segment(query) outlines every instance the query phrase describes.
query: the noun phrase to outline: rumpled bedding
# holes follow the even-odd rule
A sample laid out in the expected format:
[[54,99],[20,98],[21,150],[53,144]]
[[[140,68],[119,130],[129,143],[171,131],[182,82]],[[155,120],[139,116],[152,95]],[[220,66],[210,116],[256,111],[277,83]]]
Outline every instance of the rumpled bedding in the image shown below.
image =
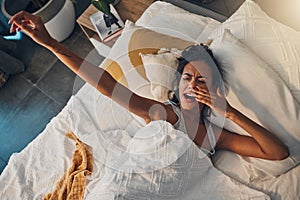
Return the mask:
[[75,149],[74,144],[64,136],[66,132],[73,131],[86,144],[92,147],[94,159],[93,172],[87,179],[85,193],[85,199],[185,199],[270,199],[267,195],[240,183],[218,171],[212,164],[209,158],[190,140],[186,134],[173,128],[169,123],[162,121],[156,121],[147,125],[141,120],[124,109],[86,84],[77,95],[73,96],[61,113],[50,122],[42,133],[22,151],[13,155],[0,178],[0,199],[41,199],[46,194],[54,190],[56,184],[72,163],[72,155]]

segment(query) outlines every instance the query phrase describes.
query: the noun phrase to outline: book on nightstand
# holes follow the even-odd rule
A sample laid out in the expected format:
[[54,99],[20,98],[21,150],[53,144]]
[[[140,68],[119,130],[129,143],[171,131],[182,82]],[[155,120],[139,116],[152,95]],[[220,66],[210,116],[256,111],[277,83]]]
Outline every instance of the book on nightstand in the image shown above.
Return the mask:
[[124,27],[124,23],[117,12],[113,5],[110,4],[111,14],[112,15],[107,15],[100,11],[98,11],[90,16],[90,19],[98,34],[101,40],[101,42],[107,42],[112,39],[120,35]]

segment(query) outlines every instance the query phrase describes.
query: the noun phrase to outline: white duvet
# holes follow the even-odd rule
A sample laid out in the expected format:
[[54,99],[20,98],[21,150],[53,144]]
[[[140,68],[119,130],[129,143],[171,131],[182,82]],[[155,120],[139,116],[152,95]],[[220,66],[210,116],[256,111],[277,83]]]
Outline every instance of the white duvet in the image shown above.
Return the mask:
[[56,183],[71,164],[71,159],[75,146],[74,142],[65,136],[66,131],[74,131],[80,139],[93,148],[94,164],[94,172],[88,178],[85,194],[85,199],[219,199],[270,199],[264,193],[257,191],[235,181],[214,168],[209,158],[196,147],[183,132],[174,129],[169,123],[162,121],[153,122],[145,126],[128,112],[107,98],[101,95],[88,85],[85,85],[76,96],[72,97],[61,113],[51,121],[43,132],[21,152],[12,156],[7,166],[0,177],[0,199],[31,199],[40,199],[47,193],[51,192],[54,188]]

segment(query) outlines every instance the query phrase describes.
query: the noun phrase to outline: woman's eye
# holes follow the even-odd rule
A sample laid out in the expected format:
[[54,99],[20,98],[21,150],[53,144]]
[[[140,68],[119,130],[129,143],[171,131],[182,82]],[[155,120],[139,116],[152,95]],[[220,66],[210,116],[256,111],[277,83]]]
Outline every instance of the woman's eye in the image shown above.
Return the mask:
[[206,83],[206,80],[202,79],[196,81],[199,83]]

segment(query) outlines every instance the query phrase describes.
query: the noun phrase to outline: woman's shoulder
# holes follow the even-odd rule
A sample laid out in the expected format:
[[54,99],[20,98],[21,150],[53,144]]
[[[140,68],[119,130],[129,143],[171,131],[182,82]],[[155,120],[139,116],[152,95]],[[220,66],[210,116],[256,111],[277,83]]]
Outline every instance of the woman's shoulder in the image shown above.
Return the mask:
[[175,127],[176,123],[177,124],[181,117],[180,116],[180,107],[171,102],[165,102],[165,106],[167,114],[167,121],[169,122]]
[[181,130],[183,126],[183,122],[181,113],[179,105],[171,101],[169,101],[165,102],[165,103],[167,114],[167,121],[173,125],[175,129]]

